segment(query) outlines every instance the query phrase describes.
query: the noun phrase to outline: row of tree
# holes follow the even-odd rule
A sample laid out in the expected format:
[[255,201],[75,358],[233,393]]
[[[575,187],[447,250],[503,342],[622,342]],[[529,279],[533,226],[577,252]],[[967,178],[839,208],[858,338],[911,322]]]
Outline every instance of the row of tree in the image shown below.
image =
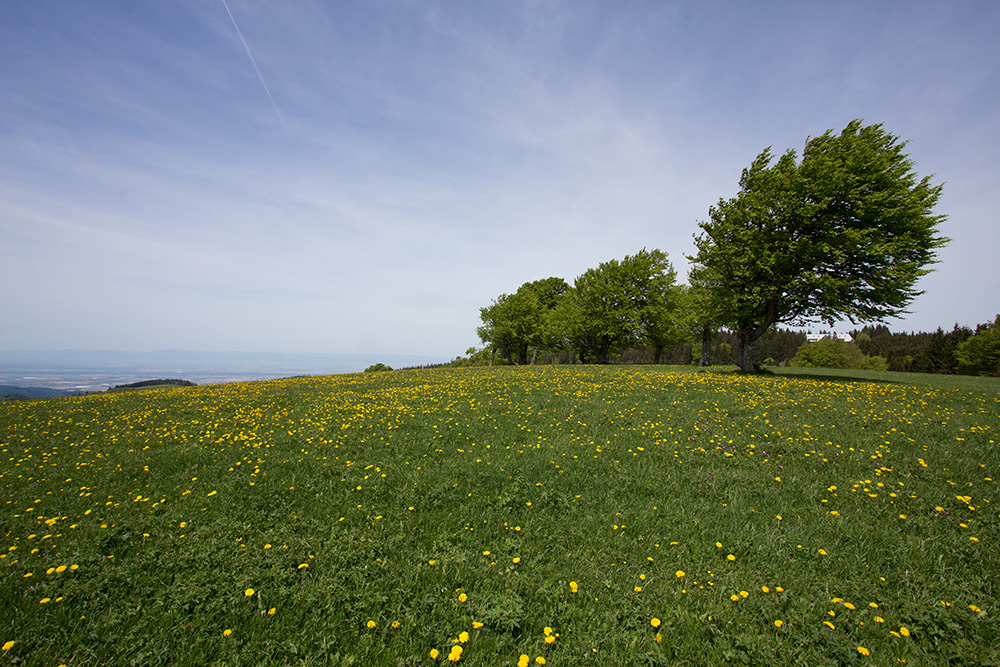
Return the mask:
[[916,175],[904,143],[878,125],[866,125],[855,119],[839,135],[830,131],[807,141],[801,157],[790,149],[774,162],[770,149],[764,150],[742,174],[738,194],[709,208],[709,220],[700,222],[687,286],[676,284],[676,273],[663,250],[644,250],[621,261],[612,260],[582,274],[571,286],[558,277],[523,284],[514,294],[503,294],[482,310],[478,334],[493,355],[498,354],[515,363],[527,363],[543,350],[572,350],[584,362],[607,363],[612,355],[639,345],[651,348],[657,361],[665,349],[690,339],[707,355],[714,334],[724,328],[735,335],[735,361],[743,371],[753,372],[760,362],[754,346],[779,324],[800,328],[812,322],[865,324],[900,315],[918,293],[914,284],[936,260],[936,250],[948,242],[936,229],[945,216],[933,214],[942,187]]

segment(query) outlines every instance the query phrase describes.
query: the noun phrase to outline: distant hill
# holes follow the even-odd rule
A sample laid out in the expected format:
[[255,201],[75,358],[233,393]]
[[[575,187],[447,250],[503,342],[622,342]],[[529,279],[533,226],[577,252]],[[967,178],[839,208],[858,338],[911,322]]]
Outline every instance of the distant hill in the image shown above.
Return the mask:
[[75,391],[38,387],[24,387],[8,385],[0,385],[0,399],[5,399],[10,396],[21,398],[49,398],[62,397],[78,395],[82,392]]

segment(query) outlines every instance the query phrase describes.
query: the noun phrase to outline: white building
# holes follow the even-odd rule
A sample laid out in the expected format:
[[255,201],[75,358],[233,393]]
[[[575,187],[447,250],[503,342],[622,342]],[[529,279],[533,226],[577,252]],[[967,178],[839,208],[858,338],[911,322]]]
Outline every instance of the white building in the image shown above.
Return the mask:
[[851,344],[855,340],[848,334],[839,334],[833,331],[828,332],[806,333],[807,342],[816,342],[825,338],[830,338],[835,340],[839,339]]

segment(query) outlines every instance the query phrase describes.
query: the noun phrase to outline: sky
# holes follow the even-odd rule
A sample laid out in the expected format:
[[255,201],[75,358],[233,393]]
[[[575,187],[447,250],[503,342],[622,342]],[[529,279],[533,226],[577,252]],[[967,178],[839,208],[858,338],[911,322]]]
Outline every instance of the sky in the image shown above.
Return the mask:
[[948,216],[939,232],[950,239],[905,317],[886,321],[895,331],[924,331],[991,321],[1000,310],[1000,223],[1000,2],[739,1],[545,0],[497,2],[362,0],[267,2],[263,0],[7,0],[0,22],[0,349],[236,350],[282,352],[423,354],[450,359],[478,345],[479,309],[525,282],[556,275],[571,282],[589,268],[649,248],[665,250],[683,280],[695,236],[711,205],[736,193],[741,172],[764,148],[801,150],[807,139],[861,117],[904,139],[918,174],[945,185],[936,212]]

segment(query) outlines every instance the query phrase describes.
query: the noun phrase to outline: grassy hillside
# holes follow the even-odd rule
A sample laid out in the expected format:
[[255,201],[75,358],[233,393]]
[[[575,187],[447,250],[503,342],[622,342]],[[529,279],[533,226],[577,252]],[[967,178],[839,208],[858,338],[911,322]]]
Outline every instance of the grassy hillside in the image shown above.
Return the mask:
[[410,665],[623,664],[980,665],[1000,662],[997,613],[1000,384],[993,382],[903,384],[888,375],[846,380],[832,376],[750,376],[657,367],[557,367],[417,370],[104,394],[0,406],[0,637],[4,659],[29,665],[178,664]]

